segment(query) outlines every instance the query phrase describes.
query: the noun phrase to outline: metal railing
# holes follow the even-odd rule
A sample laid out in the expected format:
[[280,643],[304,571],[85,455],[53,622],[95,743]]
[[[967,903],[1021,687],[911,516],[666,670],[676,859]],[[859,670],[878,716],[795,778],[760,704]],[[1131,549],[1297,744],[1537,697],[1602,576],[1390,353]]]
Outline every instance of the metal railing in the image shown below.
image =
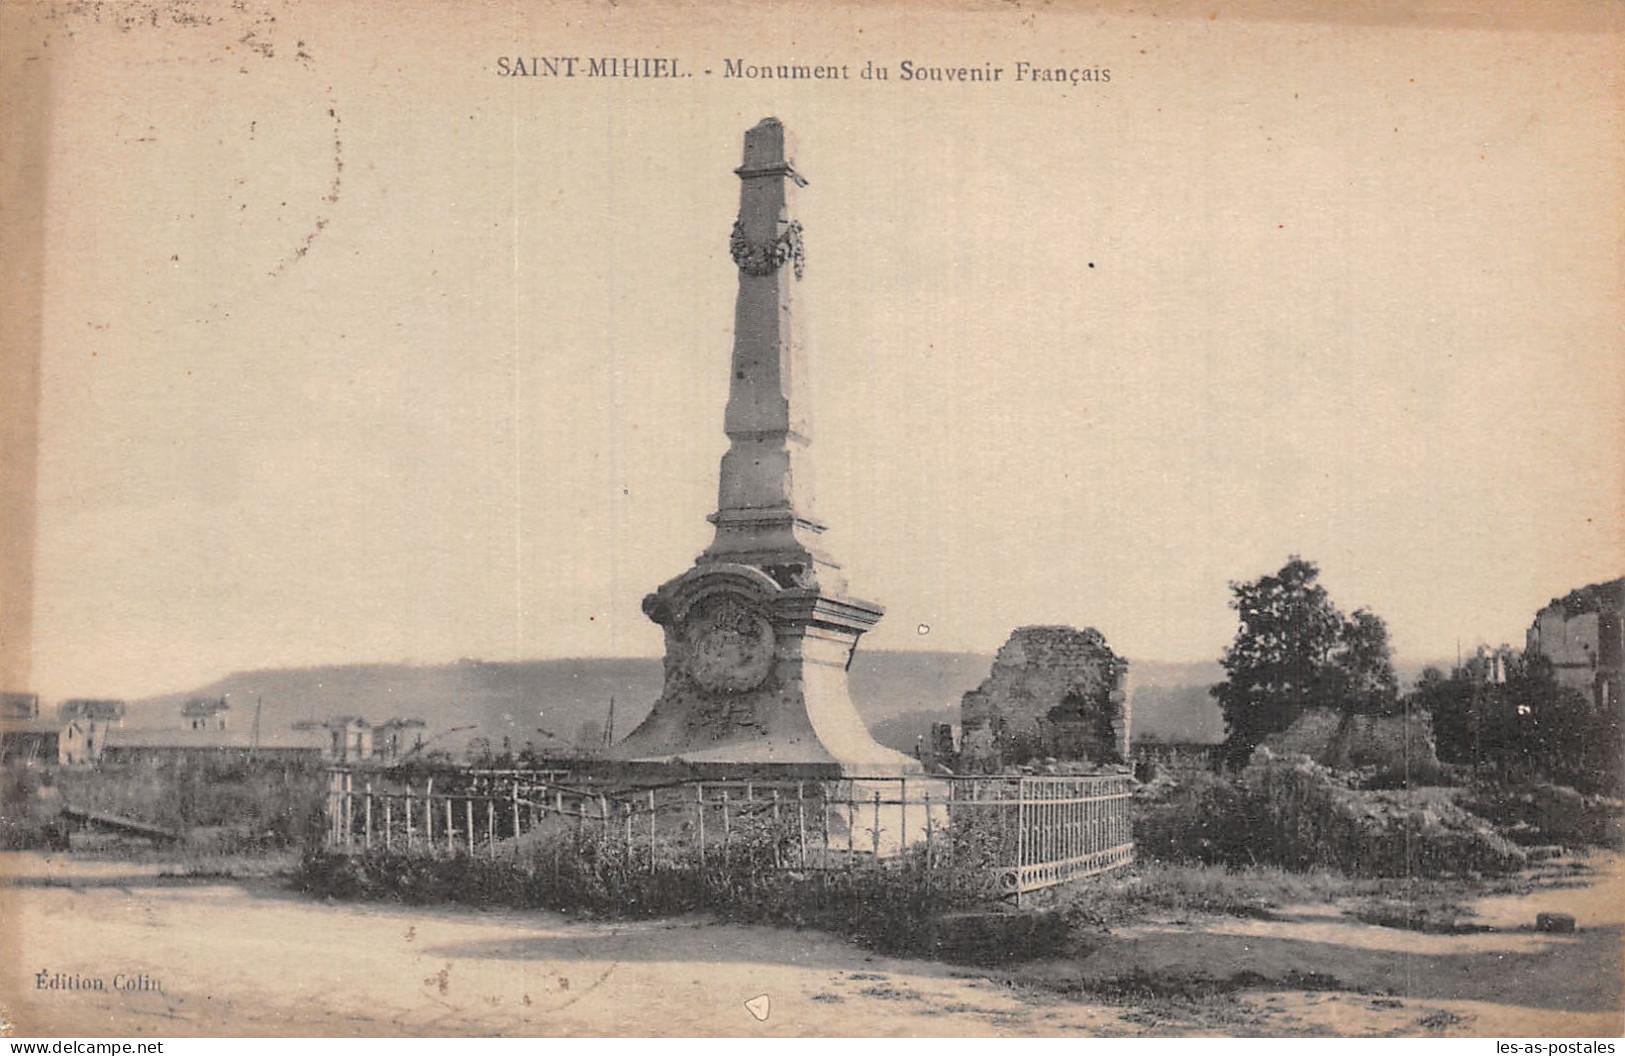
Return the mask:
[[1072,776],[916,777],[822,781],[692,781],[652,787],[613,788],[574,783],[567,771],[457,770],[417,781],[391,776],[386,770],[330,769],[325,842],[331,852],[520,857],[538,839],[574,832],[624,846],[651,870],[681,858],[700,865],[727,860],[752,839],[770,842],[778,865],[800,870],[837,869],[907,853],[919,856],[927,868],[978,865],[993,870],[1001,893],[1019,899],[1022,894],[1129,864],[1134,858],[1129,812],[1130,782],[1126,775]]

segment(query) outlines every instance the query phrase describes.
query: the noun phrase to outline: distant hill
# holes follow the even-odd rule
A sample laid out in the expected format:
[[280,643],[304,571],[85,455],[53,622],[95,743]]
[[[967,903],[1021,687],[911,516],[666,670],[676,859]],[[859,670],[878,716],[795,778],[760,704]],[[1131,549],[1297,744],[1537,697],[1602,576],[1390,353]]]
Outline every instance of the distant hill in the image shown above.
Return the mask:
[[[530,741],[543,751],[574,744],[586,723],[603,724],[614,696],[616,736],[625,736],[647,713],[661,690],[662,662],[652,657],[494,662],[467,660],[441,665],[363,664],[242,672],[194,689],[132,702],[125,725],[144,729],[177,725],[180,706],[191,697],[228,697],[232,729],[250,728],[258,701],[262,731],[286,730],[298,722],[319,721],[338,715],[359,715],[375,723],[392,718],[422,719],[425,739],[458,755],[471,738],[482,736],[499,746],[505,736],[515,749]],[[851,670],[851,695],[879,742],[909,752],[934,722],[957,722],[960,697],[985,679],[993,659],[988,653],[858,651]],[[1129,690],[1135,734],[1163,740],[1216,741],[1223,738],[1223,723],[1206,687],[1223,675],[1215,663],[1174,664],[1145,661],[1131,664]]]

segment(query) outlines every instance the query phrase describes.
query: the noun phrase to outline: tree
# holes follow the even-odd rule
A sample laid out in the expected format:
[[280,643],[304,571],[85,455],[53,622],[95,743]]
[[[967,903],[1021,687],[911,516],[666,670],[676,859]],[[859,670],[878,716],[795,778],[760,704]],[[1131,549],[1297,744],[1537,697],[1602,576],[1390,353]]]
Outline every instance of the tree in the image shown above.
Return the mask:
[[1390,714],[1398,703],[1398,684],[1392,662],[1392,653],[1385,621],[1367,609],[1356,610],[1342,625],[1341,644],[1331,658],[1340,683],[1337,687],[1338,706],[1345,714],[1356,713]]
[[1231,764],[1242,765],[1265,737],[1288,728],[1308,707],[1333,707],[1345,713],[1389,710],[1398,695],[1385,622],[1366,609],[1357,610],[1352,618],[1345,618],[1318,582],[1318,566],[1295,555],[1278,572],[1248,583],[1231,582],[1232,607],[1240,617],[1240,629],[1220,661],[1228,677],[1210,690],[1223,711],[1227,728],[1226,754]]

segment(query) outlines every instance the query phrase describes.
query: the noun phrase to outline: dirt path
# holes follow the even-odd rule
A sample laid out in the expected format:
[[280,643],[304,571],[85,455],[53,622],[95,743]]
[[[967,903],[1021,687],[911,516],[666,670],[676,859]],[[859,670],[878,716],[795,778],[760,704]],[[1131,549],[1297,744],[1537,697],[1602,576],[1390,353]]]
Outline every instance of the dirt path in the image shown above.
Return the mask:
[[[17,1036],[508,1035],[1123,1035],[1188,1033],[1418,1035],[1619,1035],[1619,949],[1625,879],[1615,858],[1587,889],[1554,891],[1483,904],[1488,923],[1530,922],[1541,899],[1580,917],[1580,935],[1555,936],[1513,931],[1460,936],[1430,936],[1346,922],[1323,907],[1280,921],[1209,920],[1128,928],[1082,961],[1031,966],[1018,974],[1043,986],[1011,986],[1008,975],[877,956],[822,934],[717,924],[697,918],[628,924],[571,921],[554,914],[313,902],[266,883],[175,883],[127,863],[9,854],[0,859],[11,886],[0,890],[0,933],[6,946],[0,977],[0,1008]],[[1200,972],[1222,977],[1247,969],[1276,982],[1188,1009],[1093,1002],[1056,993],[1068,977],[1119,975],[1136,967],[1152,972]],[[1292,969],[1336,978],[1343,989],[1328,993],[1287,988],[1279,981]],[[39,974],[104,981],[105,990],[39,988]],[[163,990],[111,990],[120,975],[159,980]],[[744,1003],[765,994],[772,1004],[760,1021]]]

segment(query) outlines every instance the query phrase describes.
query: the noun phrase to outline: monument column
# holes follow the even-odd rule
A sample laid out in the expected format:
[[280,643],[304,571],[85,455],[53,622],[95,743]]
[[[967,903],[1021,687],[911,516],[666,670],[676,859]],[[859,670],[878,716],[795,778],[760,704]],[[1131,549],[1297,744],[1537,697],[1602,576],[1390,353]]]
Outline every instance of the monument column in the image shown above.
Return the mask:
[[615,758],[761,770],[783,768],[820,776],[884,776],[919,770],[917,761],[874,743],[850,699],[846,673],[858,638],[881,619],[881,607],[849,596],[838,565],[824,553],[819,538],[825,528],[812,513],[806,408],[794,385],[805,376],[805,351],[796,323],[793,293],[805,270],[801,226],[792,214],[793,195],[807,183],[793,169],[782,124],[769,117],[745,133],[739,210],[729,242],[738,278],[729,396],[724,423],[730,446],[722,459],[714,540],[690,569],[645,598],[644,611],[666,631],[665,689],[647,719],[612,751]]

